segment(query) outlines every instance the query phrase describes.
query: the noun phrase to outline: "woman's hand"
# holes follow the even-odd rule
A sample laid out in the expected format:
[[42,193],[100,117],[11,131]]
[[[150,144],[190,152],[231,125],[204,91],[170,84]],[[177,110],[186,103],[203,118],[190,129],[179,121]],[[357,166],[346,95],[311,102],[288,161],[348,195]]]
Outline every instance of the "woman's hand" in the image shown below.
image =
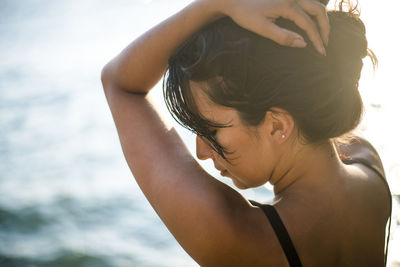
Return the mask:
[[[325,54],[324,42],[327,45],[329,33],[329,22],[326,11],[325,5],[318,1],[312,0],[216,0],[220,2],[220,6],[221,12],[230,17],[238,24],[243,27],[260,35],[273,40],[281,45],[297,47],[304,47],[307,45],[304,40],[299,34],[277,26],[274,22],[279,17],[291,20],[298,26],[306,32],[315,47],[321,54]],[[317,20],[318,25],[314,22],[313,17]]]
[[[102,78],[105,88],[116,88],[135,93],[147,93],[160,79],[164,73],[170,56],[181,44],[196,32],[206,25],[224,16],[230,16],[236,23],[249,30],[273,40],[282,45],[298,47],[303,47],[307,45],[302,37],[296,33],[279,27],[274,22],[277,18],[282,17],[293,21],[305,31],[316,48],[322,54],[326,54],[322,40],[327,44],[329,32],[329,23],[324,5],[314,0],[196,0],[179,12],[162,22],[145,33],[129,45],[103,69]],[[312,16],[316,19],[318,25],[313,21]]]

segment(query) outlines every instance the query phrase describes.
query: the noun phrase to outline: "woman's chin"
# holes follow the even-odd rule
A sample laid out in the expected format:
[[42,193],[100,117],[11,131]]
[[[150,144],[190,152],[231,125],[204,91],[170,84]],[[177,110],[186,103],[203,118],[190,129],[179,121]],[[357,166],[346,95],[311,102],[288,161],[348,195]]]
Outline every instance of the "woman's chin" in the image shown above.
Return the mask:
[[249,188],[250,187],[246,185],[242,183],[241,183],[234,179],[232,179],[232,181],[236,188],[237,187],[239,189],[244,190]]
[[236,187],[239,189],[244,190],[244,189],[248,189],[249,187],[249,186],[244,184],[240,182],[236,179],[232,177],[232,175],[228,172],[230,171],[225,170],[223,171],[221,171],[221,176],[228,178],[230,178],[235,186]]

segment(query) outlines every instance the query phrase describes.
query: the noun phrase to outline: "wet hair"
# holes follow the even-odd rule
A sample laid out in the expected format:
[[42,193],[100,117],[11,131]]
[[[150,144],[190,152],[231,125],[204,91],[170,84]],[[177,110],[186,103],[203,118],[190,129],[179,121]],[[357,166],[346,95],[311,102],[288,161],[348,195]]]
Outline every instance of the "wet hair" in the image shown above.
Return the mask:
[[358,84],[363,63],[362,59],[369,55],[375,67],[377,61],[375,55],[368,48],[365,27],[355,10],[343,11],[340,5],[340,10],[327,12],[331,27],[326,56],[320,55],[315,49],[305,33],[291,21],[284,19],[275,20],[277,25],[301,34],[309,45],[305,48],[295,48],[282,46],[271,40],[244,29],[237,25],[229,18],[223,18],[207,26],[195,34],[188,40],[170,57],[163,84],[165,101],[170,112],[180,124],[206,140],[215,151],[224,158],[227,151],[218,143],[211,128],[227,127],[230,125],[217,125],[201,116],[198,111],[188,81],[200,82],[206,85],[202,89],[212,101],[217,104],[237,110],[241,121],[248,126],[256,126],[263,122],[266,112],[275,107],[285,110],[293,117],[299,135],[306,143],[317,144],[342,136],[354,129],[360,122],[363,111],[363,104],[358,89]]

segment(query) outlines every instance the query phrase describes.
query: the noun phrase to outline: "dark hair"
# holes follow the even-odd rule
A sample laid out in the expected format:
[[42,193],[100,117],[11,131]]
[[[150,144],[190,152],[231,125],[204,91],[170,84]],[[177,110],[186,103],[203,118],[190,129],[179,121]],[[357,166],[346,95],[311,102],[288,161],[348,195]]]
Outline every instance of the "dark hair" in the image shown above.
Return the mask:
[[173,116],[181,125],[209,141],[211,147],[224,158],[227,152],[219,145],[209,127],[226,127],[226,125],[216,125],[205,119],[199,114],[189,87],[189,81],[206,82],[207,86],[204,90],[211,100],[217,104],[236,109],[243,123],[249,126],[257,126],[264,120],[266,112],[273,107],[282,108],[291,114],[299,131],[299,135],[307,142],[313,144],[321,143],[331,138],[339,137],[355,128],[361,120],[363,105],[358,89],[358,83],[363,64],[361,59],[369,55],[375,67],[376,57],[368,48],[364,24],[353,10],[346,12],[341,10],[328,12],[331,28],[326,56],[320,55],[314,48],[304,31],[287,19],[277,19],[276,24],[301,34],[309,45],[305,48],[285,47],[240,27],[229,18],[223,18],[202,29],[183,44],[169,60],[168,70],[164,78],[164,97],[168,108]]

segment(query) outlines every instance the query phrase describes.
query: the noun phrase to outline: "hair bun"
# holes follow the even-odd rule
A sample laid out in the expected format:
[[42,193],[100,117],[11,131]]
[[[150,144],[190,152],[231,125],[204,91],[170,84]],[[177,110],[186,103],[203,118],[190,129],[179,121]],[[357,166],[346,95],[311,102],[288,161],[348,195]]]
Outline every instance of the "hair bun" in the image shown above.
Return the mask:
[[335,73],[341,74],[342,78],[348,78],[355,82],[359,80],[362,67],[363,66],[362,59],[369,54],[368,43],[366,37],[366,32],[364,23],[361,20],[358,15],[351,12],[335,11],[330,11],[328,14],[331,26],[331,30],[329,38],[329,42],[327,48],[327,58],[330,62],[331,67],[333,67]]
[[331,27],[330,37],[328,47],[328,51],[335,53],[336,52],[342,53],[352,57],[360,58],[364,58],[368,53],[368,43],[366,37],[366,32],[364,24],[358,15],[350,12],[336,11],[329,11],[328,16],[330,21]]

